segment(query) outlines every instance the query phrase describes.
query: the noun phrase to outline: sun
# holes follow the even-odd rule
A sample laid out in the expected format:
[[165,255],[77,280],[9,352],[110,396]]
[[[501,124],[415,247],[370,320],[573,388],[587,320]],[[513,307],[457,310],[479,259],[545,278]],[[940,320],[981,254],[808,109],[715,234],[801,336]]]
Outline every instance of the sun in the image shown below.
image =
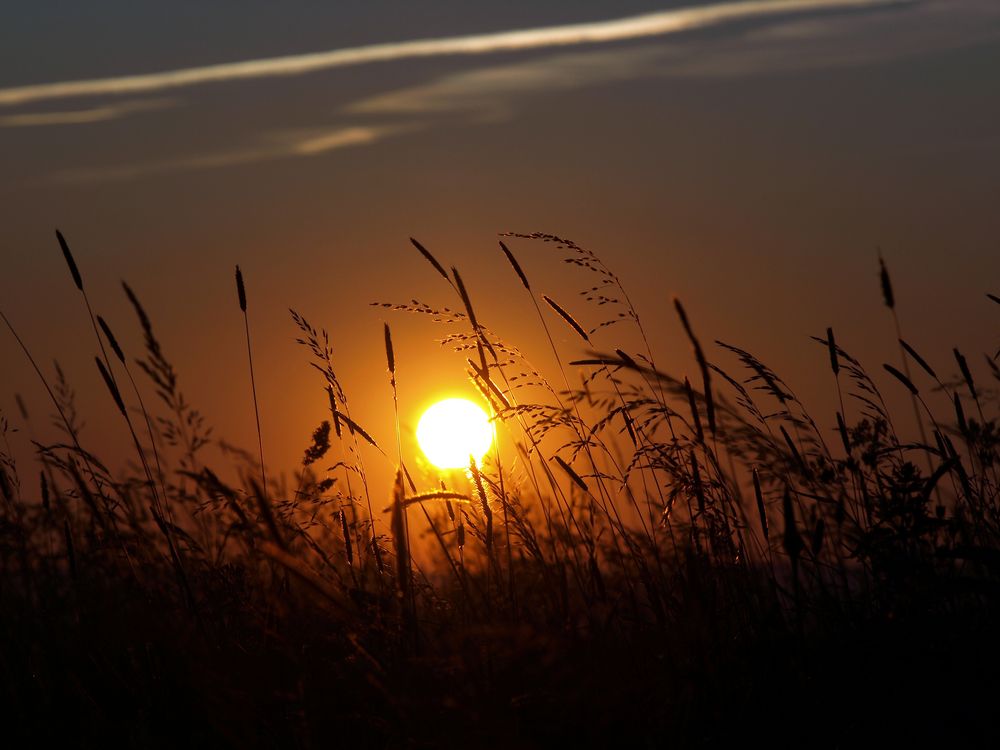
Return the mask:
[[487,414],[478,405],[464,398],[451,398],[437,402],[426,410],[419,421],[416,432],[418,443],[429,460],[440,469],[456,469],[469,467],[471,455],[479,463],[491,447],[494,436],[494,430]]

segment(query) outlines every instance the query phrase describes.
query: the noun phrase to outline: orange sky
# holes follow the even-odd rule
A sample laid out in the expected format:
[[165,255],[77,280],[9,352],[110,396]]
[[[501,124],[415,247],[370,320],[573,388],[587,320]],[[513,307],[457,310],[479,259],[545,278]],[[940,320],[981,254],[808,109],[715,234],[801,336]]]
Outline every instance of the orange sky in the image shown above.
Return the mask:
[[[669,300],[681,296],[704,340],[730,340],[761,355],[822,413],[831,403],[824,357],[807,339],[833,325],[842,344],[874,369],[895,358],[893,329],[878,296],[876,248],[881,247],[892,270],[906,336],[943,371],[951,371],[950,347],[960,345],[974,362],[998,343],[992,327],[997,310],[983,295],[999,288],[1000,100],[990,93],[1000,68],[1000,14],[993,3],[970,0],[824,10],[728,20],[697,30],[592,44],[384,61],[294,75],[117,95],[102,94],[0,105],[0,304],[45,367],[57,356],[78,390],[90,440],[124,452],[128,437],[114,417],[92,361],[97,346],[52,234],[57,225],[67,234],[94,302],[134,356],[142,340],[118,283],[126,278],[143,300],[190,399],[226,439],[253,449],[253,415],[232,268],[238,262],[247,276],[266,454],[277,471],[295,466],[323,412],[324,394],[288,315],[289,305],[331,333],[356,418],[390,446],[393,435],[381,322],[393,325],[404,429],[432,398],[464,389],[462,359],[435,346],[442,329],[369,306],[373,300],[459,304],[406,238],[417,236],[447,265],[459,265],[483,320],[545,367],[548,355],[532,309],[495,243],[500,230],[546,231],[570,237],[598,252],[621,277],[654,337],[659,361],[674,373],[694,369]],[[371,10],[345,5],[324,39],[307,16],[279,25],[262,9],[248,5],[242,42],[207,15],[189,20],[200,39],[107,3],[124,34],[56,54],[64,26],[25,7],[8,28],[0,90],[89,78],[106,78],[426,38],[441,39],[606,20],[662,9],[654,4],[583,5],[575,12],[553,5],[476,12],[442,4],[448,12],[407,22],[393,2],[380,29]],[[588,324],[600,321],[575,295],[589,280],[565,266],[549,247],[521,241],[510,244],[540,291],[552,294]],[[0,336],[0,409],[15,418],[14,392],[23,394],[42,433],[50,406],[9,335]],[[570,333],[553,322],[568,356],[582,352]],[[602,346],[635,341],[612,327]]]

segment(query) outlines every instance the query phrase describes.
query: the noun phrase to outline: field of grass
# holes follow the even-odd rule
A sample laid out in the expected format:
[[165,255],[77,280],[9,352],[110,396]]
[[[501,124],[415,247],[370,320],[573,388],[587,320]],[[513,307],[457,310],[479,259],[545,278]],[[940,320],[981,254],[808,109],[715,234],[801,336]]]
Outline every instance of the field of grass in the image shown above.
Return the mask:
[[[449,485],[419,486],[398,445],[377,446],[398,468],[391,488],[369,481],[363,457],[375,449],[364,403],[354,402],[337,377],[336,337],[293,312],[305,363],[315,367],[330,404],[327,419],[316,429],[290,487],[270,475],[257,434],[243,441],[255,451],[228,451],[228,465],[209,465],[205,449],[215,441],[201,414],[185,398],[148,313],[126,285],[146,346],[140,354],[124,352],[90,298],[67,243],[58,235],[82,309],[91,316],[107,408],[116,409],[133,437],[135,472],[105,465],[98,437],[81,435],[70,383],[40,368],[5,316],[2,321],[47,390],[62,436],[51,444],[34,444],[35,462],[14,463],[11,425],[29,423],[27,409],[0,424],[0,698],[12,747],[62,738],[79,747],[430,747],[749,746],[988,745],[997,737],[1000,600],[1000,511],[995,351],[931,363],[903,337],[882,362],[861,364],[828,330],[815,337],[816,378],[826,378],[839,406],[835,419],[813,418],[781,376],[739,346],[704,339],[678,299],[673,304],[692,351],[690,382],[662,367],[623,286],[600,257],[570,241],[549,235],[505,236],[499,245],[552,347],[552,366],[536,368],[480,318],[459,273],[414,240],[432,280],[450,289],[452,306],[438,309],[416,301],[385,307],[428,316],[445,329],[445,344],[466,354],[468,374],[495,416],[501,447]],[[605,324],[587,331],[569,304],[538,293],[515,259],[516,250],[546,242],[582,274],[587,291],[574,303],[603,311]],[[633,352],[603,345],[628,326],[645,345]],[[570,331],[587,357],[567,362],[554,342]],[[896,320],[890,273],[881,266],[885,314]],[[387,393],[395,393],[395,356],[386,325]],[[247,313],[247,293],[239,269],[233,303]],[[252,326],[246,317],[247,371],[252,379]],[[999,298],[984,296],[984,333]],[[886,401],[907,407],[895,423]],[[912,436],[896,431],[898,422],[920,426]]]

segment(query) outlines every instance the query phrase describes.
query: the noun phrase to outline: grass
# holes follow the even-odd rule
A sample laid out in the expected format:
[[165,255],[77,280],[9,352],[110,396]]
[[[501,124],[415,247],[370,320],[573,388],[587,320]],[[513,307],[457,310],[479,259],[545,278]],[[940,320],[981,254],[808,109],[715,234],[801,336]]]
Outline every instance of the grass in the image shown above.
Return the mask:
[[[881,385],[900,391],[886,400],[874,376],[826,331],[812,352],[840,406],[835,420],[814,419],[787,382],[750,352],[722,341],[709,348],[679,299],[673,302],[698,382],[664,370],[620,280],[594,252],[552,235],[509,235],[499,245],[551,344],[552,365],[536,367],[475,313],[473,291],[416,239],[411,243],[443,280],[453,308],[413,301],[384,308],[425,315],[447,329],[443,342],[467,356],[467,374],[489,404],[502,437],[497,449],[455,486],[413,478],[400,445],[398,421],[375,432],[396,435],[394,450],[377,445],[339,379],[330,335],[293,310],[292,320],[329,403],[329,416],[310,437],[291,493],[264,470],[258,418],[257,456],[220,443],[185,397],[139,298],[125,285],[145,341],[139,357],[124,353],[104,318],[95,315],[67,241],[58,241],[93,324],[108,401],[129,427],[141,472],[111,471],[99,457],[100,446],[81,434],[72,389],[59,370],[51,382],[7,318],[3,319],[48,392],[62,433],[56,442],[34,442],[35,463],[16,465],[8,420],[0,419],[0,603],[0,699],[12,714],[6,730],[14,739],[71,737],[75,745],[179,746],[534,747],[606,744],[701,746],[737,742],[834,747],[908,741],[977,744],[993,737],[1000,567],[996,399],[956,348],[953,377],[945,377],[902,336],[888,269],[880,258],[882,294],[900,342],[897,364],[875,363]],[[514,252],[530,243],[546,243],[585,278],[579,309],[536,292]],[[917,437],[900,435],[887,404],[898,399],[915,408]],[[364,455],[393,463],[393,487],[371,487]],[[560,326],[583,342],[587,356],[569,360],[558,351],[554,329]],[[386,324],[387,392],[396,405],[397,360]],[[237,282],[252,380],[251,332],[242,273]],[[634,327],[641,351],[612,345],[621,326]],[[206,447],[226,447],[227,463],[210,465]],[[133,401],[117,386],[122,372],[131,381]],[[988,376],[1000,380],[994,356],[987,353]],[[134,380],[130,360],[146,379]]]

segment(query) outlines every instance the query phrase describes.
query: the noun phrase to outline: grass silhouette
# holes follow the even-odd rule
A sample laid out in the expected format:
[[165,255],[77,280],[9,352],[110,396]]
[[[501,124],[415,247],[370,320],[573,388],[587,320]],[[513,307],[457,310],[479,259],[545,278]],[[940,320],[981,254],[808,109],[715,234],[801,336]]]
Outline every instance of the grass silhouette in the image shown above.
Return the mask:
[[[943,377],[901,334],[888,270],[880,257],[881,286],[899,338],[901,361],[875,371],[916,409],[918,438],[900,436],[876,379],[828,331],[814,338],[818,368],[826,369],[837,398],[836,429],[824,429],[779,375],[748,351],[722,341],[708,349],[680,300],[673,304],[693,354],[697,385],[656,365],[650,340],[618,277],[590,250],[550,234],[508,235],[499,245],[544,328],[560,383],[555,384],[474,312],[474,298],[456,267],[449,271],[417,240],[410,241],[454,295],[453,309],[415,301],[383,307],[427,316],[448,329],[445,344],[467,355],[468,376],[488,402],[504,440],[459,486],[417,486],[404,461],[395,406],[396,451],[382,449],[349,406],[328,334],[292,310],[293,323],[328,396],[329,416],[311,436],[291,494],[264,470],[258,418],[258,454],[229,450],[230,465],[210,466],[203,450],[215,440],[200,413],[186,401],[145,309],[125,285],[144,337],[144,353],[129,359],[103,318],[95,316],[68,243],[58,241],[93,322],[101,354],[96,363],[114,405],[130,432],[142,472],[115,474],[80,432],[72,390],[60,371],[51,383],[5,315],[5,322],[47,390],[63,434],[55,443],[34,442],[37,467],[16,465],[3,418],[0,448],[0,685],[12,739],[70,737],[80,746],[421,746],[709,745],[736,742],[832,747],[908,741],[986,742],[994,730],[1000,561],[996,394],[976,381],[966,356],[954,349],[955,376]],[[514,254],[516,243],[547,243],[588,278],[582,297],[587,316],[535,290]],[[393,487],[371,488],[361,454],[366,443],[396,465]],[[587,357],[566,362],[555,345],[554,326],[563,326],[589,349]],[[623,325],[635,326],[643,352],[597,344]],[[386,324],[387,390],[396,405],[397,360]],[[117,387],[122,371],[131,383],[135,404]],[[245,317],[245,287],[237,267],[238,300]],[[412,550],[417,536],[428,542],[420,561]],[[602,320],[591,329],[579,322],[596,311]],[[994,356],[986,354],[990,377],[1000,379]],[[141,396],[150,389],[157,395],[153,411]],[[137,364],[146,382],[135,381],[128,362]]]

